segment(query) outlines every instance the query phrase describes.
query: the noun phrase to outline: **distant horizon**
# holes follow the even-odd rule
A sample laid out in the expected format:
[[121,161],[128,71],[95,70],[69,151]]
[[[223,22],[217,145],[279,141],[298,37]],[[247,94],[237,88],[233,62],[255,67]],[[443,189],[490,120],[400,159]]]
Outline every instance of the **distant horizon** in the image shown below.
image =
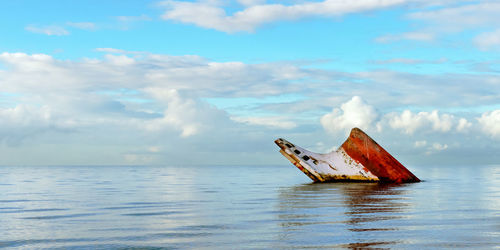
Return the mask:
[[500,157],[500,2],[490,0],[475,1],[369,0],[355,1],[317,0],[291,1],[258,0],[140,1],[96,1],[46,2],[31,0],[3,2],[0,14],[2,40],[0,44],[0,166],[16,166],[183,165],[288,165],[272,141],[281,137],[312,151],[323,153],[341,145],[352,127],[361,128],[404,165],[499,165]]
[[[270,164],[263,163],[255,164],[233,164],[229,163],[219,164],[171,164],[167,163],[149,164],[126,164],[128,163],[120,164],[89,164],[85,165],[81,164],[55,164],[51,165],[35,164],[1,164],[0,167],[281,167],[289,167],[293,169],[297,168],[286,159],[284,157],[280,163]],[[459,164],[455,162],[449,163],[413,163],[401,162],[404,166],[411,169],[412,167],[425,168],[436,168],[467,167],[496,167],[500,166],[500,163],[480,164],[467,163]],[[298,172],[296,173],[300,175],[302,173]]]

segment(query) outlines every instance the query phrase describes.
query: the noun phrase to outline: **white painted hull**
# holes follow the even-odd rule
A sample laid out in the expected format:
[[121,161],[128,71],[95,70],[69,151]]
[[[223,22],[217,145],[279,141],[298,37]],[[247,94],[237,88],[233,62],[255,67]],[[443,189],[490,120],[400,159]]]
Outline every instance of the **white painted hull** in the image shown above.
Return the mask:
[[337,150],[326,154],[315,153],[295,145],[284,139],[279,138],[274,142],[281,148],[280,152],[291,162],[315,182],[336,181],[397,182],[395,183],[410,182],[416,182],[421,181],[371,138],[358,128],[353,128],[349,137]]
[[374,175],[367,169],[358,162],[352,159],[342,148],[327,154],[320,154],[309,151],[280,138],[275,142],[279,145],[282,145],[280,152],[295,165],[310,177],[314,176],[313,180],[321,182],[336,180],[369,181],[379,181],[378,177]]

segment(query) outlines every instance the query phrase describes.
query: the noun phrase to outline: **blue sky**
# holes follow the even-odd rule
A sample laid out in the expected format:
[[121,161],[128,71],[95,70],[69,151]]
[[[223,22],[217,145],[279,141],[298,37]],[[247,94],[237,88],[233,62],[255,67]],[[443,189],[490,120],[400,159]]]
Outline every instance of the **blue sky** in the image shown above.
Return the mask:
[[350,128],[357,126],[365,130],[405,164],[497,164],[500,160],[498,143],[500,139],[500,21],[498,15],[500,4],[496,1],[437,1],[407,0],[312,1],[300,0],[278,1],[255,0],[221,1],[21,1],[2,2],[0,16],[0,164],[80,164],[286,164],[273,145],[274,138],[283,137],[314,151],[325,152],[341,144]]

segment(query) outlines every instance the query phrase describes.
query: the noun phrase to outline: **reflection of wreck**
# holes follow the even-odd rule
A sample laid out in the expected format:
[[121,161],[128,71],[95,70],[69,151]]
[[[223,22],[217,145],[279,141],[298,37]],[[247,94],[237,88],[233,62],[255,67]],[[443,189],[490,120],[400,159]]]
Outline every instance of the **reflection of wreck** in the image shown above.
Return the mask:
[[[411,205],[408,196],[413,188],[411,184],[375,183],[323,183],[319,185],[310,183],[281,188],[280,187],[277,206],[279,212],[275,213],[278,224],[282,230],[279,236],[280,242],[284,244],[283,248],[297,249],[297,242],[301,242],[300,248],[310,248],[317,249],[321,248],[336,249],[394,249],[405,248],[407,243],[402,235],[395,234],[396,231],[413,230],[406,228],[406,222],[412,212]],[[411,241],[411,233],[407,239]]]
[[393,182],[399,183],[406,182],[417,182],[421,181],[392,156],[361,130],[357,128],[353,128],[347,140],[335,151],[325,154],[314,153],[297,146],[281,138],[274,142],[281,148],[280,152],[298,168],[315,182],[338,181]]

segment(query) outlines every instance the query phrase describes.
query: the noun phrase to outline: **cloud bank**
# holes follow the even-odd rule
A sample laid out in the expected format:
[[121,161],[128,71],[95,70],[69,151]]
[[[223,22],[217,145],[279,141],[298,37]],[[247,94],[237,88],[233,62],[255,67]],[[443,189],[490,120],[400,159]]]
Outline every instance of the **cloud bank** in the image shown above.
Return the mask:
[[381,36],[375,39],[379,42],[392,42],[406,40],[425,42],[429,42],[438,40],[438,38],[460,34],[468,39],[469,35],[464,34],[468,32],[474,34],[471,40],[479,49],[483,50],[500,49],[500,16],[497,14],[500,9],[500,3],[497,1],[457,1],[444,4],[438,8],[425,9],[410,13],[406,15],[406,19],[418,25],[414,25],[421,28],[415,30],[398,34],[390,34]]
[[[77,60],[61,60],[45,54],[0,53],[0,97],[0,141],[2,164],[46,164],[48,159],[59,159],[59,164],[142,164],[170,162],[200,164],[233,164],[249,162],[267,164],[281,160],[272,143],[276,137],[286,137],[311,149],[326,150],[345,138],[345,134],[353,127],[360,127],[389,147],[396,147],[395,152],[421,162],[417,156],[441,157],[446,153],[475,152],[480,155],[489,150],[496,150],[500,134],[500,110],[495,106],[500,96],[498,78],[493,75],[440,75],[431,77],[415,74],[380,71],[350,73],[320,69],[290,62],[251,64],[240,62],[217,62],[195,55],[175,56],[126,51],[112,48],[96,49],[106,54],[99,58],[85,58]],[[18,158],[10,156],[17,154],[32,155],[32,157]]]
[[230,33],[241,31],[251,32],[261,25],[279,21],[295,20],[303,18],[318,16],[329,17],[341,16],[347,14],[375,10],[382,9],[398,5],[408,1],[402,0],[372,0],[350,1],[326,0],[321,2],[309,1],[304,1],[288,5],[282,4],[265,4],[265,1],[238,1],[246,7],[242,10],[228,15],[225,9],[216,1],[202,1],[194,2],[172,1],[165,1],[160,4],[167,9],[162,16],[163,19],[177,21],[196,25],[201,27],[208,28]]
[[[470,121],[463,117],[456,117],[455,115],[446,113],[442,114],[437,110],[426,112],[425,111],[416,113],[409,110],[405,110],[401,112],[392,112],[381,114],[372,106],[368,104],[359,96],[355,96],[348,101],[344,103],[338,108],[334,108],[333,111],[322,116],[320,120],[322,125],[325,130],[331,133],[344,132],[349,132],[351,128],[358,127],[364,130],[370,130],[374,132],[380,132],[384,130],[395,130],[407,135],[412,135],[417,132],[426,133],[456,134],[466,132],[473,128],[477,130],[482,129],[485,135],[490,135],[497,136],[500,130],[497,125],[498,120],[500,116],[499,110],[482,113],[480,117],[472,118],[476,121]],[[420,147],[423,143],[416,143],[415,146]]]

